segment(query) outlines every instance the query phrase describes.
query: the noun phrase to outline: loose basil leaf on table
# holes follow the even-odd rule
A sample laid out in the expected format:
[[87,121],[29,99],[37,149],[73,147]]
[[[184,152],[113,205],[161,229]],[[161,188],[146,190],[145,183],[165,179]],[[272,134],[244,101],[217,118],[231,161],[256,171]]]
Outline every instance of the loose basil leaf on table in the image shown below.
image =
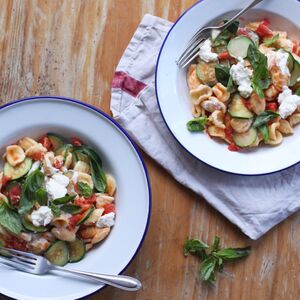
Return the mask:
[[64,204],[70,202],[74,200],[76,196],[65,196],[63,197],[54,199],[52,202],[52,203],[56,205],[60,204]]
[[20,218],[20,217],[16,211],[10,207],[9,206],[4,200],[0,200],[0,225],[1,225],[6,229],[12,233],[17,235],[21,232],[22,228],[22,224]]
[[212,248],[212,252],[215,252],[220,250],[220,238],[217,236],[215,236],[213,241]]
[[251,251],[251,247],[247,247],[243,248],[227,248],[220,250],[215,255],[221,258],[225,261],[234,261],[240,259],[249,255]]
[[205,259],[207,256],[205,250],[206,249],[209,247],[207,244],[200,240],[196,239],[190,239],[192,240],[187,240],[184,245],[184,255],[187,256],[191,253],[192,254],[199,256],[203,259]]
[[262,53],[261,53],[257,47],[251,44],[249,45],[247,56],[253,68],[252,86],[254,90],[261,99],[265,97],[264,96],[263,90],[267,89],[270,86],[271,82],[268,67],[267,57]]
[[223,65],[217,64],[215,67],[215,73],[217,81],[221,83],[225,86],[228,86],[228,84],[230,77],[230,69],[227,67]]
[[215,279],[216,268],[218,260],[216,257],[212,256],[211,256],[207,258],[202,262],[199,272],[200,278],[205,281],[209,281],[207,282],[212,283],[216,280]]
[[199,117],[194,119],[193,119],[188,122],[187,125],[187,129],[192,132],[202,132],[205,128],[206,124],[208,120],[207,117]]
[[257,116],[252,126],[255,128],[257,128],[268,123],[268,122],[274,118],[279,116],[279,114],[275,112],[268,110],[264,112]]

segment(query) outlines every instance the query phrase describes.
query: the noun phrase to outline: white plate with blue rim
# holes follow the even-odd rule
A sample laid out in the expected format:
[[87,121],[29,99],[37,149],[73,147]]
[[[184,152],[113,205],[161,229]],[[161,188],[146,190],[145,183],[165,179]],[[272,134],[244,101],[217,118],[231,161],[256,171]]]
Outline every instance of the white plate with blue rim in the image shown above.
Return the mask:
[[[116,206],[116,223],[107,239],[87,253],[83,260],[77,263],[67,265],[64,267],[99,273],[116,274],[123,272],[139,250],[146,234],[149,222],[151,206],[151,197],[150,186],[145,165],[136,147],[126,132],[108,116],[99,110],[82,102],[71,99],[56,97],[36,97],[13,102],[0,108],[0,125],[2,129],[0,133],[0,154],[4,153],[6,146],[25,136],[36,138],[50,131],[55,132],[67,137],[76,136],[95,148],[102,158],[105,170],[112,174],[115,178],[117,183]],[[13,298],[25,300],[58,300],[77,299],[90,295],[104,287],[100,282],[59,273],[40,276],[24,273],[0,264],[0,293]]]
[[[188,42],[198,29],[207,25],[217,24],[222,20],[227,19],[249,4],[249,0],[232,0],[228,1],[210,0],[203,0],[198,2],[180,17],[169,32],[164,42],[159,55],[156,72],[156,88],[158,104],[164,120],[171,133],[181,146],[197,159],[219,170],[240,175],[259,175],[268,174],[280,171],[299,163],[300,159],[300,127],[296,127],[294,135],[285,137],[283,143],[276,147],[259,147],[254,150],[245,152],[228,152],[226,143],[219,143],[203,134],[192,134],[186,128],[186,124],[192,117],[191,112],[192,108],[186,80],[186,69],[179,69],[176,62]],[[299,16],[300,2],[296,0],[265,0],[240,19],[244,23],[254,21],[260,21],[265,18],[269,19],[274,30],[287,31],[289,36],[293,39],[300,41],[300,21]]]

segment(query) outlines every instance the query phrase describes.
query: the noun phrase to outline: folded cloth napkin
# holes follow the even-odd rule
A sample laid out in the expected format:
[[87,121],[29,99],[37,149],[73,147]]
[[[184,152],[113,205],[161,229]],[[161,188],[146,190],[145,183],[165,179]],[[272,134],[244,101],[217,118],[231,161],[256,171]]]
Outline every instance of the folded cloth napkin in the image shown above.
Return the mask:
[[242,230],[247,235],[253,239],[257,239],[270,229],[300,208],[300,165],[296,166],[276,174],[252,177],[233,175],[221,172],[210,167],[190,156],[175,140],[167,128],[160,114],[155,93],[155,67],[159,51],[164,39],[173,24],[165,20],[150,15],[146,15],[139,26],[128,46],[117,68],[112,85],[112,91],[111,110],[115,119],[128,131],[139,146],[149,155],[160,164],[179,182],[205,198],[208,202]]

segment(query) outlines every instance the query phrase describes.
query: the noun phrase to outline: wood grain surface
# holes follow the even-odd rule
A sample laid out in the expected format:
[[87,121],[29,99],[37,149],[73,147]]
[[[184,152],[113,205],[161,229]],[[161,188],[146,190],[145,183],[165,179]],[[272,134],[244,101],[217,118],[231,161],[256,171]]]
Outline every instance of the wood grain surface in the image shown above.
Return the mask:
[[[125,273],[139,278],[143,283],[143,289],[136,293],[127,293],[109,287],[91,296],[88,300],[130,300],[134,299],[138,300],[225,299],[273,300],[279,299],[292,300],[299,299],[300,285],[300,213],[294,215],[271,231],[258,241],[251,241],[221,215],[208,205],[203,199],[181,186],[153,161],[144,155],[152,183],[153,197],[153,208],[149,231],[141,250]],[[34,95],[58,95],[80,99],[101,108],[109,114],[110,94],[110,87],[114,70],[134,31],[145,13],[155,14],[173,21],[186,9],[196,1],[188,0],[68,0],[64,1],[52,0],[0,0],[0,100],[2,104],[18,98]],[[196,275],[199,264],[193,257],[184,258],[182,254],[182,245],[187,237],[199,237],[208,242],[216,235],[221,236],[223,245],[238,246],[252,245],[253,249],[251,256],[244,261],[226,266],[226,275],[219,276],[216,286],[212,287],[200,282]]]

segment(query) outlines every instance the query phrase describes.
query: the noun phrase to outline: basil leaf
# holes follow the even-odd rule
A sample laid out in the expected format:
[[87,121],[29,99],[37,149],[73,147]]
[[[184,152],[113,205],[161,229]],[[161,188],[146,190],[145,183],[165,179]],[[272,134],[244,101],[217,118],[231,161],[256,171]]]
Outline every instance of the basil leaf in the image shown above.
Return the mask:
[[1,201],[0,202],[0,225],[1,225],[6,229],[12,233],[16,235],[20,233],[22,230],[22,224],[20,218],[20,217],[17,212],[10,208],[7,203],[3,200]]
[[44,177],[45,175],[38,169],[27,176],[23,185],[23,187],[20,200],[19,210],[18,210],[20,215],[26,212],[32,208],[37,200],[37,192],[42,186],[44,182]]
[[65,212],[68,213],[72,214],[72,215],[80,213],[82,209],[81,207],[73,204],[66,204],[64,205],[60,208],[60,209]]
[[253,127],[256,128],[257,128],[263,125],[268,123],[269,121],[278,116],[279,116],[279,114],[275,112],[271,111],[267,110],[269,111],[266,111],[257,116],[253,124]]
[[243,248],[229,248],[223,249],[217,252],[216,255],[221,258],[225,261],[234,261],[240,259],[249,255],[251,251],[251,247],[247,247]]
[[43,206],[47,205],[48,200],[48,196],[47,192],[44,188],[40,188],[36,191],[35,195],[36,193],[36,199],[41,206]]
[[215,66],[215,73],[217,81],[221,83],[225,86],[227,86],[230,78],[230,70],[228,67],[219,64]]
[[98,192],[103,193],[106,191],[107,187],[107,183],[106,176],[104,172],[102,167],[102,163],[101,159],[97,153],[91,148],[87,146],[80,146],[74,148],[75,154],[76,156],[76,153],[80,153],[86,155],[90,158],[90,162],[92,177],[95,188]]
[[267,142],[269,139],[269,132],[268,127],[265,123],[263,126],[262,124],[259,128],[258,126],[258,129],[261,133],[265,142]]
[[85,198],[90,198],[92,196],[93,192],[93,191],[90,186],[86,183],[82,182],[78,182],[78,189],[80,194]]
[[53,200],[52,203],[56,205],[59,204],[64,204],[74,200],[76,196],[63,196],[65,197],[58,198]]
[[54,204],[52,202],[50,206],[49,206],[54,216],[55,217],[56,217],[60,216],[61,212],[61,209],[57,206]]
[[295,95],[300,96],[300,88],[299,86],[295,93]]
[[271,38],[265,39],[264,40],[263,44],[268,47],[275,43],[280,37],[280,36],[281,35],[277,34]]
[[213,241],[212,248],[212,252],[215,252],[220,250],[220,238],[217,236],[215,236]]
[[199,270],[200,276],[200,278],[205,281],[212,283],[215,281],[215,275],[216,267],[218,260],[216,257],[212,256],[210,256],[203,261],[200,267],[200,272]]
[[236,88],[233,81],[232,77],[230,75],[227,86],[227,91],[230,93],[232,93],[236,91]]
[[209,246],[202,241],[197,239],[189,239],[191,240],[187,240],[184,245],[184,256],[188,256],[190,253],[195,255],[199,256],[204,259],[208,256],[207,255],[205,251],[208,247]]
[[[222,31],[216,38],[213,42],[213,46],[217,47],[218,46],[227,44],[231,38],[235,36],[239,27],[239,22],[237,21],[235,21]],[[226,24],[226,21],[225,22]]]
[[207,117],[202,116],[191,120],[187,123],[187,129],[192,132],[202,132],[205,128],[206,124],[208,120]]
[[263,90],[267,89],[271,83],[268,67],[267,57],[262,53],[261,53],[257,47],[251,44],[249,45],[247,56],[252,66],[254,71],[253,74],[252,82],[252,86],[254,90],[260,98],[264,98],[264,95]]

